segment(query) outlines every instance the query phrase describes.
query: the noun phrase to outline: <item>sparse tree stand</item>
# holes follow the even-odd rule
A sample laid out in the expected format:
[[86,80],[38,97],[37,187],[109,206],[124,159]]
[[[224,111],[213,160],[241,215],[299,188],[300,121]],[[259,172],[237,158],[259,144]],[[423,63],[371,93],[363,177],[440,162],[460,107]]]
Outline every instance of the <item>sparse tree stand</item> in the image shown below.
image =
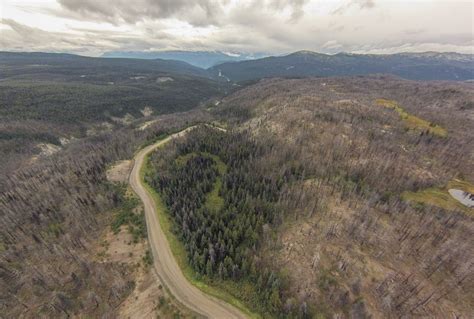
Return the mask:
[[79,314],[92,317],[115,316],[116,307],[132,292],[134,284],[130,279],[130,271],[122,264],[111,262],[97,262],[97,256],[90,248],[95,246],[103,230],[114,226],[112,212],[118,209],[123,210],[118,218],[132,223],[139,237],[144,235],[144,225],[141,220],[135,220],[124,205],[121,188],[114,187],[107,182],[105,173],[108,166],[118,160],[132,157],[137,147],[170,131],[175,131],[204,118],[198,113],[192,113],[168,116],[160,122],[159,127],[151,126],[147,131],[138,131],[133,128],[118,129],[112,133],[105,133],[73,143],[63,150],[31,165],[16,171],[0,182],[0,225],[2,225],[0,237],[0,315],[6,318],[31,317],[57,318]]

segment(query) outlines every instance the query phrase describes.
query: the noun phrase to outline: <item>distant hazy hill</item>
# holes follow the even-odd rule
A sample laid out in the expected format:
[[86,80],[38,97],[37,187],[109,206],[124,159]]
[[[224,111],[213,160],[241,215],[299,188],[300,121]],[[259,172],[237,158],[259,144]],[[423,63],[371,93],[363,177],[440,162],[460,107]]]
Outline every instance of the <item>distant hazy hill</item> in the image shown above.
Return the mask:
[[388,55],[368,55],[341,53],[333,55],[329,55],[305,51],[301,51],[289,55],[276,57],[269,57],[256,60],[220,64],[213,67],[209,70],[215,75],[220,75],[234,81],[241,81],[269,77],[302,77],[313,76],[322,77],[327,76],[360,75],[379,73],[393,74],[407,79],[424,80],[469,80],[474,78],[474,60],[473,55],[466,55],[454,53],[437,53],[433,52],[419,53],[404,53]]
[[122,51],[105,52],[101,57],[118,58],[152,59],[161,59],[182,61],[198,67],[206,69],[220,63],[257,59],[266,56],[261,54],[254,55],[244,54],[233,55],[217,51],[160,51],[150,52],[130,51],[128,52]]
[[50,71],[53,66],[56,74],[62,68],[67,68],[67,75],[86,74],[88,70],[98,76],[100,72],[131,72],[135,74],[141,72],[145,73],[156,72],[208,77],[207,72],[201,69],[181,61],[174,61],[159,59],[150,60],[128,59],[123,58],[119,59],[86,57],[70,54],[45,53],[37,52],[27,53],[23,52],[0,52],[0,66],[8,66],[8,69],[2,71],[0,78],[16,75],[15,66],[21,68],[20,74],[24,72],[34,73]]

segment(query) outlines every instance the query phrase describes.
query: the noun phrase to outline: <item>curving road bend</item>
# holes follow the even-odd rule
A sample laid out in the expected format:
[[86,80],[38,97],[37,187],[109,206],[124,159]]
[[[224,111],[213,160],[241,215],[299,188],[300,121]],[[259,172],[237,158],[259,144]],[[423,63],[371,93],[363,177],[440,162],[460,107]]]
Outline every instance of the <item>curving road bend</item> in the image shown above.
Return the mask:
[[193,126],[146,147],[137,154],[134,159],[134,165],[129,178],[129,182],[132,188],[142,201],[144,205],[148,235],[148,237],[154,260],[154,267],[163,282],[177,300],[190,309],[195,312],[209,318],[229,319],[232,318],[247,318],[245,314],[233,306],[221,300],[206,294],[187,281],[177,263],[171,251],[170,246],[159,222],[155,204],[153,198],[149,193],[142,183],[140,177],[140,170],[144,162],[145,157],[155,149],[167,143],[173,139],[184,135],[197,126]]

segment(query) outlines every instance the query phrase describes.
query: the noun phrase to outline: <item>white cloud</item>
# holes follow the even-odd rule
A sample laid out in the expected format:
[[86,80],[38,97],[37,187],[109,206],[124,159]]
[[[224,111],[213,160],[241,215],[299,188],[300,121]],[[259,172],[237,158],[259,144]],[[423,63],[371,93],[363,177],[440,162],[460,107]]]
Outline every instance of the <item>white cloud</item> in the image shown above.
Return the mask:
[[404,52],[427,52],[431,51],[440,52],[455,52],[467,54],[474,54],[473,46],[472,44],[460,45],[447,44],[437,43],[406,43],[400,46],[388,47],[373,47],[367,46],[358,50],[353,50],[353,53],[374,54],[390,54]]
[[334,50],[335,49],[341,49],[343,46],[335,40],[331,40],[329,41],[328,41],[321,46],[322,49]]

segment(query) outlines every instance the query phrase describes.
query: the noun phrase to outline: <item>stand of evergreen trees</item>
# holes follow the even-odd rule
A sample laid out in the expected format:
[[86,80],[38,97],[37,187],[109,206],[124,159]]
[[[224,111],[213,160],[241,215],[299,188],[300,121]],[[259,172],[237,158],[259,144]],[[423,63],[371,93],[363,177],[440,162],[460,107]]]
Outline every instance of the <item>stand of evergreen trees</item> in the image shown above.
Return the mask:
[[[178,143],[152,155],[150,162],[151,173],[146,176],[147,182],[160,193],[174,221],[175,232],[184,243],[190,265],[201,275],[214,279],[241,281],[246,280],[253,283],[258,292],[259,300],[255,300],[254,304],[267,312],[274,314],[283,313],[282,297],[282,282],[278,275],[259,263],[255,255],[256,250],[262,237],[264,225],[273,223],[278,214],[277,204],[280,191],[284,183],[296,174],[268,174],[259,167],[259,159],[273,147],[269,145],[257,144],[248,133],[223,133],[210,128],[201,128],[193,131],[185,141]],[[208,195],[216,185],[220,185],[219,195],[225,204],[217,208],[207,206]],[[216,156],[228,167],[222,175],[217,168]],[[215,183],[219,178],[222,183]]]

